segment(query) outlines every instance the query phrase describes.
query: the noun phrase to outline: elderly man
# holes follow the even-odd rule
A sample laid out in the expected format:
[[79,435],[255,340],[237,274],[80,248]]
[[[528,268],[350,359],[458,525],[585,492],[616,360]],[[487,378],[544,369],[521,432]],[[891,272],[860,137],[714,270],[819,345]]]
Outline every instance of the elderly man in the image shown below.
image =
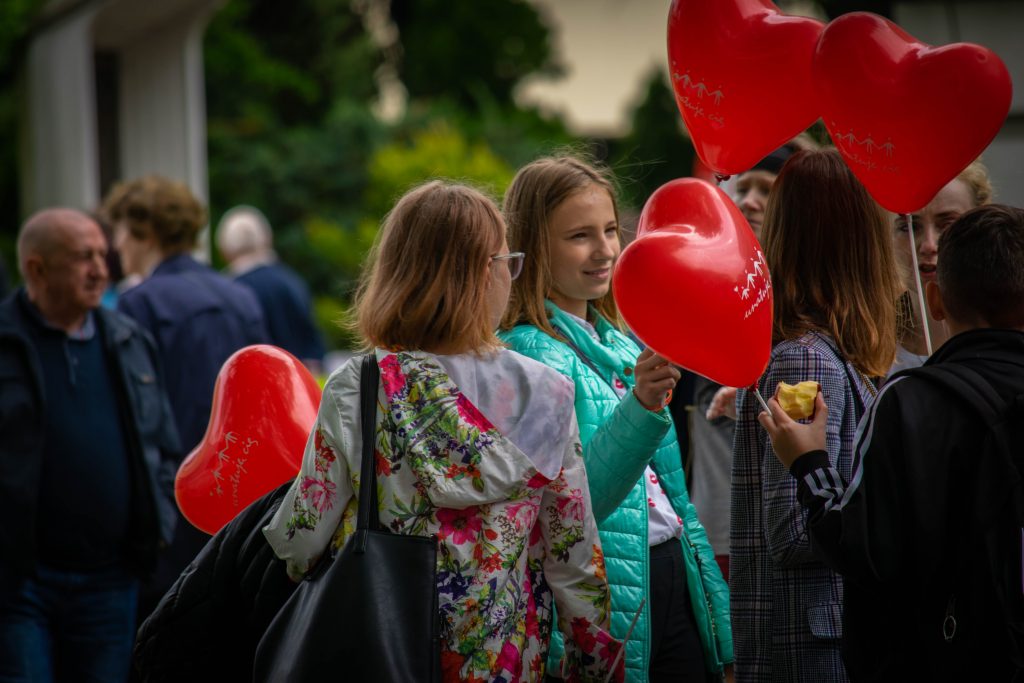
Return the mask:
[[178,440],[151,339],[131,319],[98,307],[107,282],[106,242],[98,225],[84,214],[70,209],[47,209],[30,217],[20,230],[16,253],[25,284],[0,304],[0,517],[5,521],[0,528],[0,679],[6,681],[125,680],[129,670],[139,579],[153,571],[159,550],[173,534],[173,464],[179,453]]
[[304,362],[314,373],[319,372],[325,351],[321,336],[313,320],[311,298],[307,285],[297,273],[279,261],[274,250],[271,226],[262,212],[252,206],[240,205],[227,212],[220,221],[217,231],[217,244],[235,281],[251,289],[259,301],[263,311],[272,343],[288,351]]

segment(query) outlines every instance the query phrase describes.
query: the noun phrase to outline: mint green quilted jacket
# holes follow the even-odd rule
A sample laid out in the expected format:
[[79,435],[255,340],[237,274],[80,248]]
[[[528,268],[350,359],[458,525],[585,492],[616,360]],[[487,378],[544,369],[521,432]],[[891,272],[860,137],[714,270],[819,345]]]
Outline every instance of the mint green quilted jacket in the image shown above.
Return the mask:
[[[666,409],[657,414],[645,409],[629,391],[621,401],[609,384],[617,377],[631,389],[634,383],[633,366],[640,348],[592,310],[601,343],[597,343],[579,324],[551,303],[546,303],[552,321],[601,372],[601,378],[579,358],[572,348],[531,325],[521,325],[499,335],[513,350],[546,364],[573,380],[576,388],[575,407],[581,434],[591,497],[605,556],[612,603],[612,634],[623,639],[642,598],[648,597],[648,510],[642,474],[649,462],[657,473],[678,515],[684,520],[683,552],[687,573],[687,581],[704,650],[706,667],[717,672],[733,660],[728,589],[687,492],[675,430]],[[626,646],[626,680],[632,683],[647,682],[650,653],[649,609],[645,606]],[[560,661],[563,646],[557,633],[552,640],[549,664]]]

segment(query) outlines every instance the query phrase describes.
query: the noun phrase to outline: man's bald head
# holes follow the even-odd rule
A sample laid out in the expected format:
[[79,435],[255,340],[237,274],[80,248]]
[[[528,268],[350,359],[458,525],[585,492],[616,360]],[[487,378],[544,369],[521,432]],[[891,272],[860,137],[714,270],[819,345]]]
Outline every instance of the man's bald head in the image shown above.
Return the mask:
[[107,283],[108,275],[106,265],[107,242],[98,224],[84,213],[72,209],[54,208],[40,211],[29,218],[23,225],[19,233],[17,248],[19,265],[29,298],[51,324],[70,331],[81,325],[88,311],[98,306]]
[[17,254],[19,270],[24,278],[29,279],[26,265],[29,258],[35,256],[47,261],[66,243],[68,234],[84,224],[96,225],[94,220],[80,211],[66,208],[47,208],[39,211],[30,216],[22,225],[17,240]]

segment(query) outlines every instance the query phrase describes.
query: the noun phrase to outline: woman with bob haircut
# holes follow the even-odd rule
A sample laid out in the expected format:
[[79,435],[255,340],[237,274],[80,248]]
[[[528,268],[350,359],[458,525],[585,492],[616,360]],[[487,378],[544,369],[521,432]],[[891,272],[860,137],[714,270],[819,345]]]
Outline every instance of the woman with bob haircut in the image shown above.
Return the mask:
[[[641,351],[624,332],[610,289],[612,270],[620,251],[620,231],[614,188],[602,169],[570,155],[536,160],[519,170],[505,196],[504,207],[512,248],[530,253],[521,278],[516,281],[501,335],[511,348],[546,364],[572,380],[591,497],[606,557],[612,608],[612,634],[626,639],[626,675],[628,681],[705,681],[708,671],[723,674],[733,659],[727,588],[687,492],[677,440],[666,404],[680,372],[650,350]],[[556,634],[551,646],[552,674],[558,677],[561,646]]]
[[[600,542],[593,521],[573,407],[573,386],[551,369],[505,349],[494,335],[524,255],[508,253],[504,223],[495,204],[478,191],[463,185],[433,180],[410,191],[400,199],[384,221],[356,296],[354,325],[380,366],[376,454],[381,523],[395,533],[438,537],[437,587],[442,633],[441,661],[444,681],[541,681],[556,606],[559,626],[569,646],[568,671],[579,680],[606,680],[622,646],[608,633],[608,591]],[[302,578],[328,546],[343,547],[355,527],[361,451],[359,358],[355,358],[329,376],[299,474],[264,534],[295,580]]]
[[[973,208],[992,202],[993,189],[985,166],[977,159],[969,165],[955,178],[945,185],[925,207],[911,215],[917,266],[922,286],[929,281],[936,281],[939,238],[958,217]],[[900,302],[903,324],[900,329],[896,360],[888,374],[892,375],[901,370],[922,365],[928,357],[928,346],[920,313],[920,305],[908,231],[911,227],[905,215],[899,214],[894,217],[894,245],[906,292]],[[933,352],[950,337],[945,324],[928,317],[928,330]]]
[[[767,369],[757,385],[765,397],[773,395],[779,382],[817,381],[828,406],[827,443],[830,462],[849,482],[857,423],[873,401],[876,390],[872,378],[884,376],[895,357],[897,304],[902,288],[895,260],[889,220],[833,149],[797,152],[783,166],[768,201],[762,240],[774,291],[773,347]],[[806,514],[798,503],[796,482],[775,458],[770,440],[756,419],[761,406],[750,391],[740,390],[733,463],[730,586],[738,681],[785,681],[813,683],[848,680],[840,656],[843,585],[841,577],[816,559],[809,544]]]

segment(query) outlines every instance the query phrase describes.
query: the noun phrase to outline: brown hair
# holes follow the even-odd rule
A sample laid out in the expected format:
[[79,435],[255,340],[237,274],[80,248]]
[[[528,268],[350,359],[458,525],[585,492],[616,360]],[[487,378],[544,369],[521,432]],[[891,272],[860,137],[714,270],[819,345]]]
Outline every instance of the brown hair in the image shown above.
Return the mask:
[[897,301],[902,291],[887,217],[833,149],[797,152],[788,160],[777,179],[767,203],[763,231],[764,249],[774,290],[773,342],[796,338],[814,329],[830,334],[846,358],[861,372],[873,376],[885,376],[896,355]]
[[[619,216],[615,190],[609,171],[593,162],[574,155],[561,155],[537,159],[519,170],[505,194],[503,210],[508,227],[509,249],[527,253],[521,274],[513,283],[509,304],[502,322],[502,329],[508,329],[523,323],[533,325],[553,337],[559,338],[548,318],[544,303],[552,289],[549,242],[550,238],[549,218],[558,206],[572,195],[594,184],[606,190],[611,198],[617,224]],[[612,324],[621,328],[622,324],[611,290],[607,294],[591,303],[598,312]]]
[[490,259],[500,249],[504,235],[504,225],[496,204],[478,190],[461,184],[435,180],[412,189],[401,198],[387,215],[368,258],[355,299],[354,328],[367,346],[396,350],[442,350],[446,353],[482,351],[500,346],[487,314],[486,296]]
[[144,238],[152,233],[165,256],[190,251],[195,245],[199,233],[207,221],[206,209],[185,184],[156,175],[148,175],[137,179],[116,184],[108,193],[103,203],[102,214],[113,225],[123,220],[127,222],[129,231],[137,238]]
[[943,303],[950,316],[963,323],[976,323],[979,319],[989,326],[1010,329],[1024,328],[1024,245],[1024,210],[997,204],[971,209],[959,217],[940,237],[937,279]]

